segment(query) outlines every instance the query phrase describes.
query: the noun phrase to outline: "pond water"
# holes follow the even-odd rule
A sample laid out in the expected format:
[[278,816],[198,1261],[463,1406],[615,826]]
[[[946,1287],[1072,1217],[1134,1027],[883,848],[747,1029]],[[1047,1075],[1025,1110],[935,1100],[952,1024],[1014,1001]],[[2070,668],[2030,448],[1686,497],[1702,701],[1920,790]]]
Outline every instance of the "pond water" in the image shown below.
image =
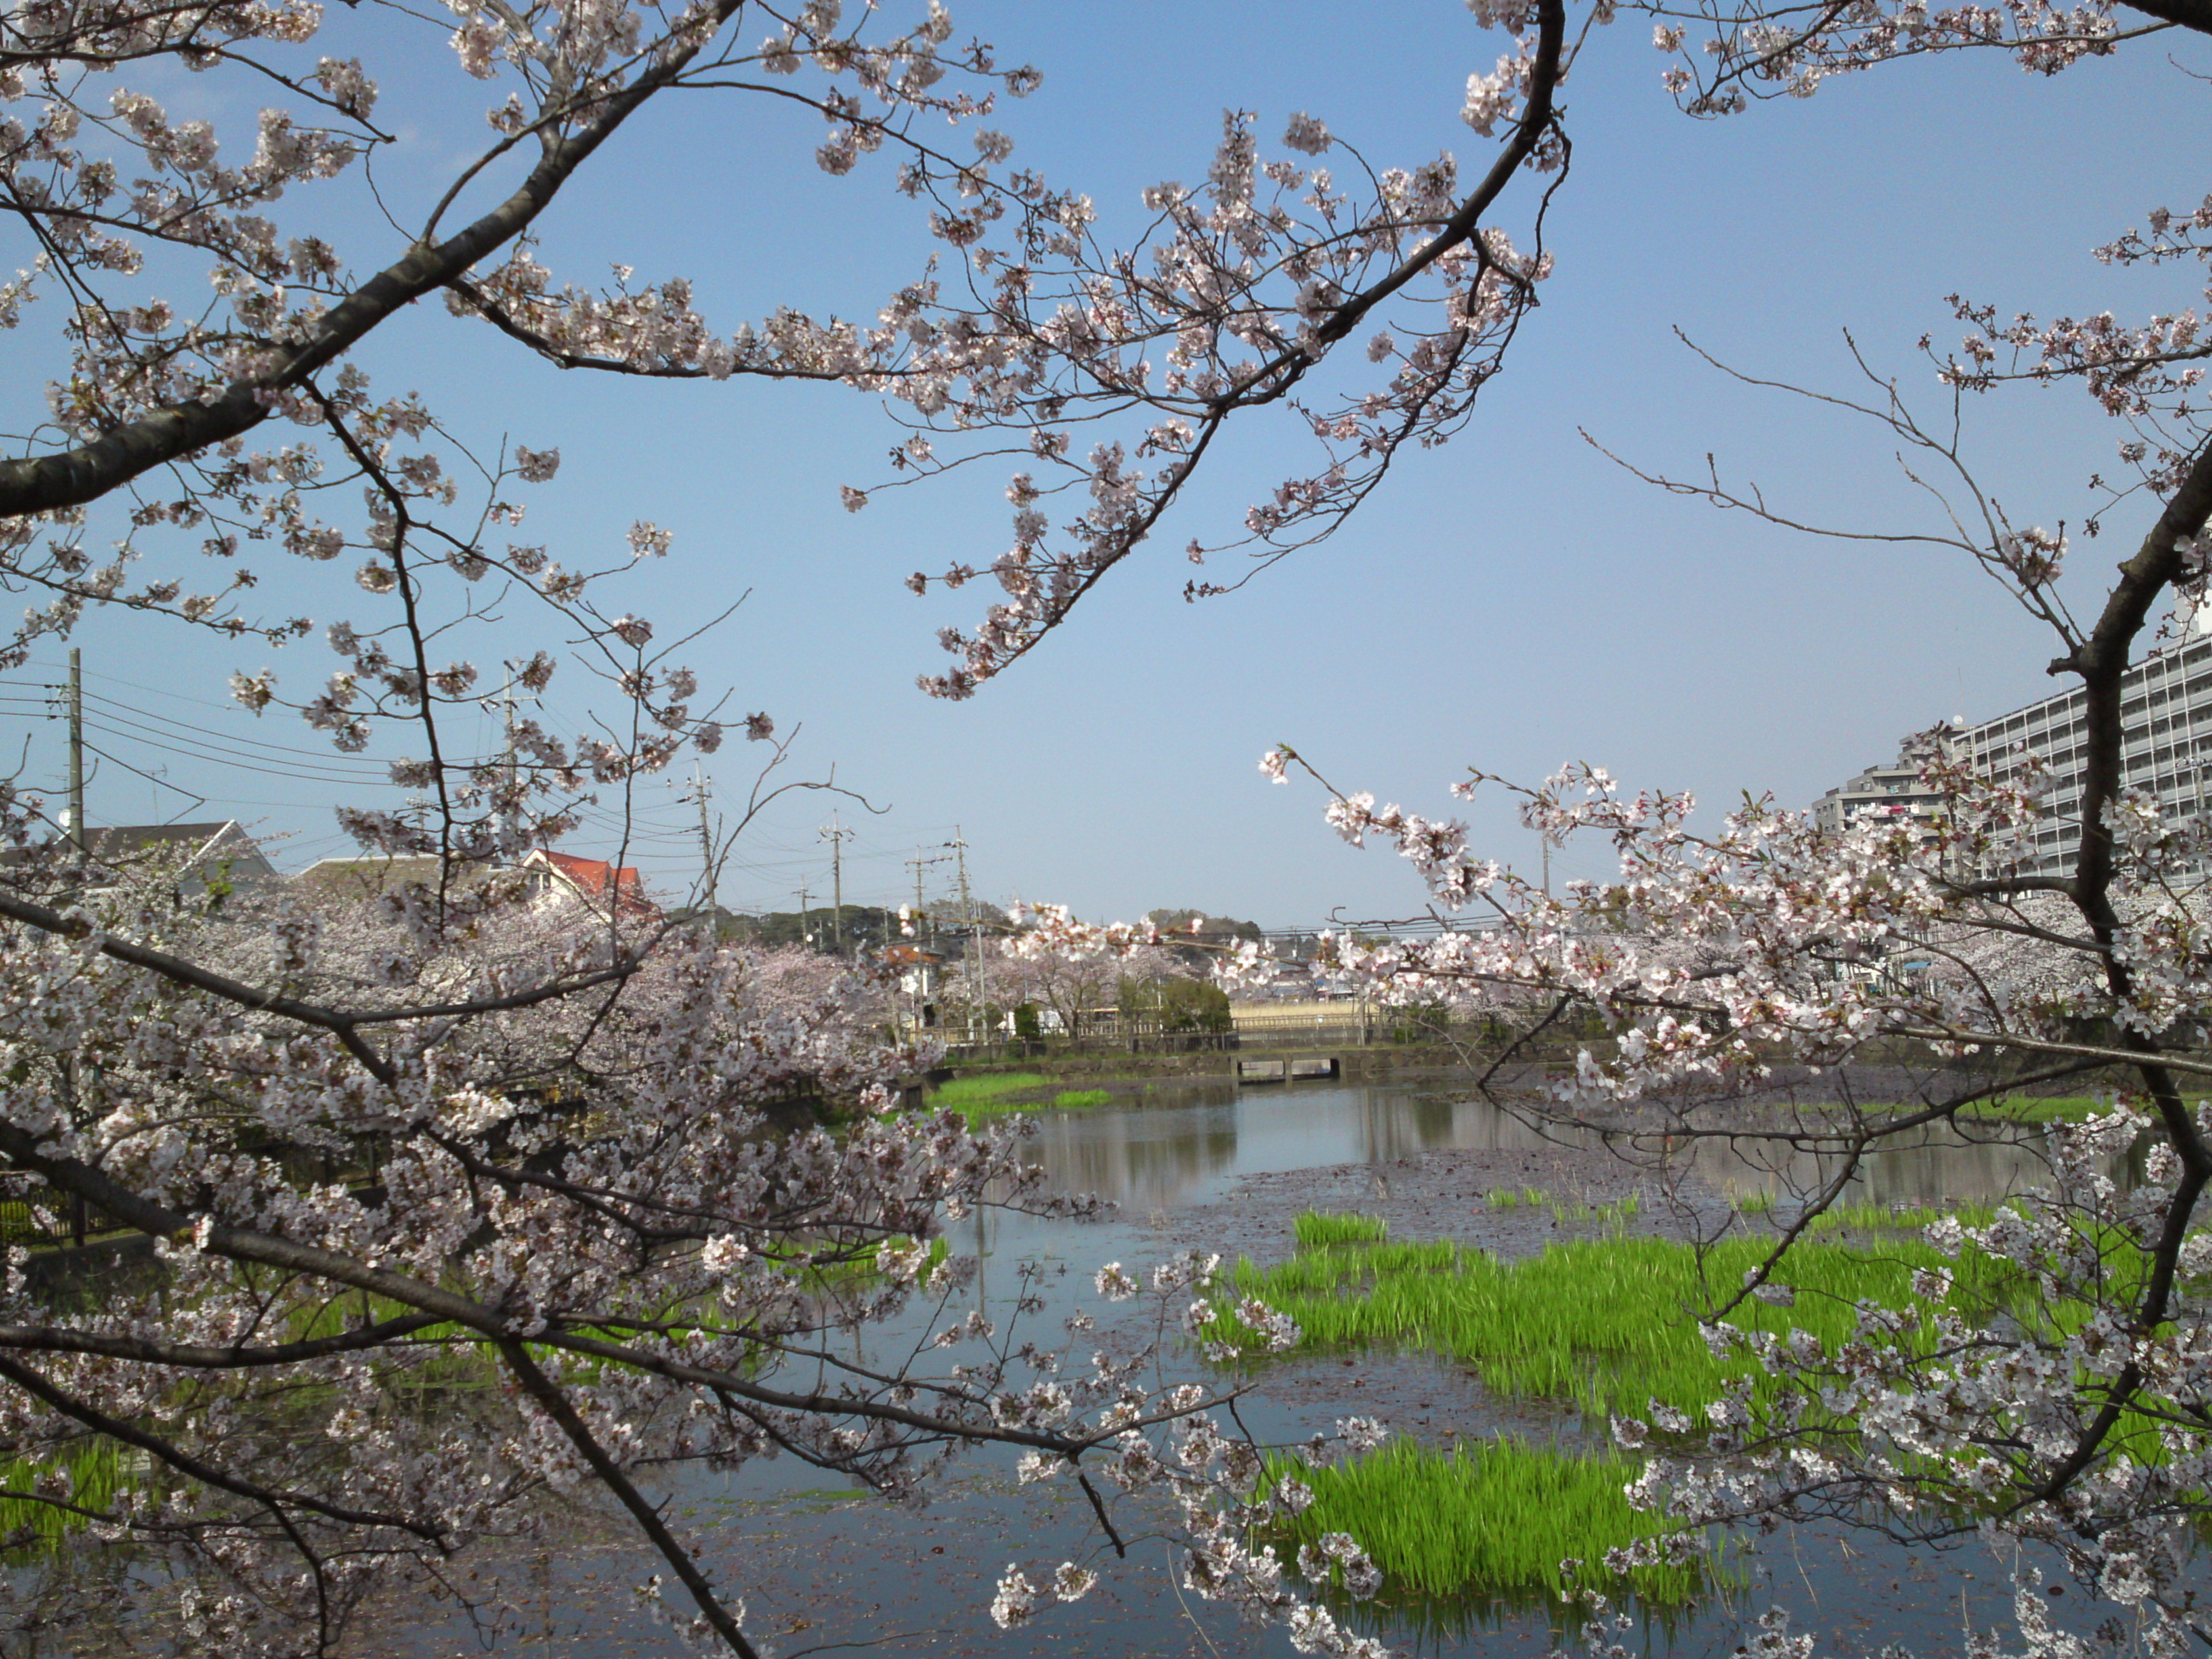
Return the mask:
[[[1361,1085],[1321,1082],[1242,1086],[1226,1082],[1158,1086],[1093,1109],[1042,1113],[1033,1151],[1059,1190],[1098,1193],[1135,1212],[1170,1209],[1205,1203],[1244,1176],[1347,1164],[1386,1165],[1437,1149],[1549,1153],[1560,1143],[1520,1119],[1438,1079]],[[1975,1142],[1930,1129],[1868,1157],[1858,1197],[1883,1204],[1988,1201],[2030,1186],[2043,1174],[2033,1138],[1996,1132]],[[1692,1154],[1698,1172],[1717,1190],[1735,1195],[1784,1194],[1816,1181],[1829,1164],[1810,1152],[1773,1152],[1747,1141],[1703,1141]]]
[[[713,1577],[749,1601],[748,1627],[781,1659],[829,1651],[1077,1656],[1170,1655],[1206,1659],[1292,1652],[1284,1632],[1250,1632],[1173,1587],[1164,1541],[1139,1542],[1126,1562],[1101,1558],[1088,1510],[1069,1490],[1016,1486],[1007,1457],[975,1455],[918,1510],[902,1510],[831,1487],[831,1478],[792,1462],[754,1465],[733,1478],[687,1473],[660,1494],[710,1536]],[[1001,1319],[1025,1285],[1044,1295],[1040,1340],[1079,1306],[1094,1306],[1090,1275],[1107,1260],[1143,1265],[1182,1246],[1286,1255],[1289,1201],[1253,1208],[1248,1195],[1261,1186],[1288,1200],[1406,1188],[1424,1154],[1450,1148],[1542,1182],[1563,1154],[1555,1142],[1486,1104],[1455,1097],[1447,1078],[1376,1084],[1156,1086],[1088,1110],[1042,1113],[1032,1150],[1056,1190],[1099,1193],[1120,1206],[1110,1220],[1074,1224],[984,1208],[951,1229],[951,1248],[981,1258],[971,1302]],[[1643,1626],[1630,1645],[1690,1659],[1735,1650],[1750,1619],[1778,1602],[1820,1637],[1822,1654],[1872,1654],[1892,1642],[1923,1653],[1961,1650],[1965,1626],[2010,1628],[2010,1564],[1970,1546],[1944,1556],[1803,1528],[1780,1534],[1735,1559],[1733,1584],[1689,1613]],[[512,1626],[492,1650],[609,1659],[684,1652],[672,1634],[635,1613],[631,1589],[659,1567],[618,1533],[580,1523],[561,1548],[497,1564]],[[1285,1365],[1244,1406],[1244,1420],[1261,1439],[1292,1439],[1388,1400],[1387,1419],[1417,1433],[1449,1420],[1490,1433],[1500,1412],[1466,1376],[1419,1359]],[[1933,1138],[1872,1158],[1862,1195],[1884,1203],[1987,1200],[2033,1183],[2039,1169],[2032,1145],[1948,1143]],[[1559,1640],[1546,1612],[1468,1605],[1382,1618],[1372,1629],[1397,1648],[1430,1655],[1542,1655]],[[1046,1609],[1030,1628],[1000,1633],[984,1613],[992,1583],[1011,1561],[1036,1571],[1072,1556],[1100,1569],[1104,1584],[1080,1605]],[[1778,1168],[1714,1142],[1695,1152],[1701,1190],[1715,1206],[1820,1173],[1808,1158]],[[363,1654],[442,1655],[477,1644],[458,1620],[378,1621]],[[1516,1432],[1571,1436],[1574,1425],[1522,1409]],[[923,1332],[913,1327],[871,1334],[870,1352],[903,1348]],[[1448,1213],[1477,1219],[1480,1204],[1457,1192]],[[1167,1363],[1211,1382],[1201,1364],[1185,1355]]]

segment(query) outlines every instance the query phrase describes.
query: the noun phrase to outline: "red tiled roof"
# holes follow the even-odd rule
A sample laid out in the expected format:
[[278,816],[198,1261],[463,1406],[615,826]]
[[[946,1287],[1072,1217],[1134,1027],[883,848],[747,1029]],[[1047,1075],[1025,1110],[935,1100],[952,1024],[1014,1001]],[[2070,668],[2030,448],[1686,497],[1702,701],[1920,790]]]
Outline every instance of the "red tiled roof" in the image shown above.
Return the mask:
[[625,909],[645,910],[652,908],[643,893],[640,871],[633,866],[614,866],[605,861],[588,860],[547,849],[539,849],[536,856],[544,860],[547,866],[588,900],[603,898],[612,893],[617,904]]

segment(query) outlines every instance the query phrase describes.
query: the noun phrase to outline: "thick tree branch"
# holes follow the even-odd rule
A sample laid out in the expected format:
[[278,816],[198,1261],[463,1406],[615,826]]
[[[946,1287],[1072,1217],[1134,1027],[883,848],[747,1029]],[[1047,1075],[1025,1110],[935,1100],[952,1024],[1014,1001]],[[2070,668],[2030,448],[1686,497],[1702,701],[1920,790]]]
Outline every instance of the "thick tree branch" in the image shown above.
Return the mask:
[[161,1437],[100,1412],[63,1391],[36,1371],[0,1354],[0,1376],[60,1414],[121,1443],[139,1449],[196,1481],[263,1505],[276,1515],[287,1507],[313,1513],[349,1525],[394,1528],[444,1548],[447,1541],[438,1531],[409,1517],[355,1510],[301,1493],[277,1492],[246,1480],[190,1455]]
[[564,1393],[538,1366],[521,1343],[508,1340],[499,1343],[500,1352],[525,1391],[549,1415],[589,1464],[599,1480],[617,1496],[684,1585],[708,1623],[741,1659],[759,1659],[759,1655],[708,1583],[691,1556],[600,1444]]
[[336,1336],[261,1346],[214,1346],[161,1341],[149,1338],[112,1335],[79,1328],[0,1325],[0,1350],[77,1353],[198,1370],[227,1370],[289,1365],[383,1346],[443,1321],[433,1314],[410,1314]]
[[173,404],[143,416],[67,452],[0,462],[0,520],[91,503],[147,471],[249,431],[270,416],[272,394],[299,386],[316,371],[338,359],[406,306],[440,289],[528,228],[546,210],[580,167],[643,105],[683,72],[715,31],[739,9],[743,0],[717,0],[693,44],[671,51],[641,71],[631,85],[605,98],[590,122],[568,137],[549,137],[527,178],[507,198],[454,235],[435,245],[417,245],[313,323],[304,340],[274,352],[275,362],[258,374],[240,380],[213,402]]
[[2206,0],[2124,0],[2129,8],[2164,21],[2201,33],[2212,34],[2212,4]]

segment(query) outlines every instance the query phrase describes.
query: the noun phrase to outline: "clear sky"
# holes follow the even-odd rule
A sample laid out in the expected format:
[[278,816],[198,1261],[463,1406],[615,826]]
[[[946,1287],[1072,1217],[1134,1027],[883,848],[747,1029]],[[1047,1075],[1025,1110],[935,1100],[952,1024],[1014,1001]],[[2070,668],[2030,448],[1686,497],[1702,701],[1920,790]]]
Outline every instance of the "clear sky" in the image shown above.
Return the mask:
[[[1723,806],[1749,790],[1801,805],[1938,717],[1982,717],[2044,694],[2051,643],[1958,555],[1815,540],[1650,490],[1584,443],[1582,430],[1638,464],[1696,471],[1708,452],[1802,515],[1884,532],[1930,521],[1878,434],[1724,380],[1674,341],[1676,327],[1751,374],[1849,389],[1844,330],[1935,412],[1943,398],[1916,343],[1953,339],[1949,293],[2045,314],[2202,303],[2180,274],[2116,274],[2089,254],[2157,204],[2194,204],[2207,185],[2202,43],[2154,41],[2045,81],[1993,56],[1905,64],[1713,125],[1680,117],[1662,92],[1645,24],[1601,32],[1565,93],[1576,159],[1553,225],[1558,274],[1465,434],[1410,461],[1346,532],[1226,598],[1186,605],[1183,542],[1225,533],[1285,471],[1287,426],[1255,423],[1171,520],[1157,548],[1118,569],[1059,635],[966,705],[925,699],[913,678],[940,666],[935,629],[974,621],[981,590],[914,599],[906,573],[994,557],[1006,542],[1001,474],[981,470],[843,513],[836,486],[878,482],[896,431],[872,401],[837,388],[633,384],[554,371],[424,305],[377,339],[367,359],[387,389],[414,385],[471,440],[562,448],[559,479],[529,494],[532,535],[574,563],[612,549],[639,517],[675,531],[674,555],[637,573],[623,603],[670,629],[750,596],[690,657],[704,678],[800,731],[793,768],[862,791],[881,816],[848,805],[848,902],[912,896],[903,860],[963,830],[979,892],[1064,902],[1094,917],[1188,904],[1285,926],[1417,908],[1413,880],[1388,855],[1344,848],[1321,823],[1316,790],[1267,787],[1254,763],[1271,742],[1290,741],[1340,783],[1438,812],[1464,766],[1532,779],[1574,757]],[[1291,111],[1316,113],[1378,163],[1416,164],[1446,147],[1478,166],[1486,147],[1456,119],[1465,80],[1501,49],[1454,0],[1253,5],[963,0],[955,21],[1044,70],[1043,89],[999,118],[1024,161],[1097,198],[1107,232],[1133,222],[1144,185],[1204,175],[1224,106],[1255,109],[1269,149]],[[930,251],[883,157],[839,180],[812,168],[819,124],[699,100],[655,112],[590,170],[544,225],[547,262],[581,281],[620,261],[647,279],[687,273],[722,327],[781,306],[866,316]],[[305,726],[224,707],[228,671],[270,665],[301,693],[331,666],[318,641],[271,653],[108,617],[81,631],[103,763],[90,792],[94,822],[138,821],[191,807],[122,763],[209,798],[186,816],[236,816],[283,835],[283,865],[341,850],[329,806],[377,799],[373,769],[325,757]],[[2076,390],[2023,390],[1969,404],[1967,446],[1985,483],[2023,522],[2078,521],[2122,434]],[[401,213],[474,132],[485,94],[440,52],[412,69],[371,63],[409,142],[379,175]],[[817,798],[770,815],[721,888],[733,907],[789,908],[829,885]],[[34,706],[61,659],[51,646],[5,687],[33,782],[59,781],[62,731]],[[656,783],[643,788],[638,858],[665,881],[684,876],[697,814]],[[269,569],[268,608],[328,618],[365,611],[345,568]],[[18,409],[52,371],[51,317],[34,309],[1,350]],[[1478,801],[1471,815],[1498,857],[1532,866],[1537,849],[1506,812]],[[2076,560],[2091,581],[2144,527],[2124,512]],[[734,744],[711,767],[718,811],[744,790],[757,749]],[[546,699],[554,725],[575,727],[590,687],[564,673]],[[568,850],[612,852],[611,819],[596,818]],[[380,233],[360,216],[346,251],[366,263]],[[1603,874],[1595,849],[1561,867]]]

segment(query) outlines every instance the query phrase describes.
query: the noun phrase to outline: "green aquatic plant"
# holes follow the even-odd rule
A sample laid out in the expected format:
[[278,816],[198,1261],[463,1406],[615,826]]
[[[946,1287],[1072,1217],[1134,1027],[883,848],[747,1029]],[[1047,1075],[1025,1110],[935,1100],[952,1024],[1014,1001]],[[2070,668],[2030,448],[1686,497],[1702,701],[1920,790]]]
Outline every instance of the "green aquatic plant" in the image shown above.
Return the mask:
[[2111,1109],[2111,1100],[2084,1097],[2037,1097],[2011,1096],[1968,1103],[1959,1109],[1960,1117],[2036,1124],[2079,1122]]
[[1640,1212],[1640,1197],[1635,1194],[1630,1194],[1620,1200],[1594,1206],[1583,1200],[1570,1204],[1555,1199],[1548,1206],[1555,1224],[1565,1226],[1596,1224],[1623,1226]]
[[1010,1073],[957,1077],[931,1089],[925,1103],[933,1109],[955,1109],[971,1115],[1020,1109],[1006,1103],[1006,1097],[1036,1091],[1048,1086],[1048,1079],[1037,1073]]
[[1808,1230],[1813,1234],[1862,1233],[1874,1236],[1918,1234],[1942,1219],[1951,1218],[1967,1227],[1985,1227],[1996,1218],[1996,1205],[1966,1203],[1940,1208],[1911,1203],[1884,1203],[1865,1200],[1832,1206],[1813,1219]]
[[[1592,1417],[1650,1417],[1661,1440],[1690,1449],[1707,1405],[1747,1382],[1753,1407],[1771,1404],[1785,1384],[1742,1352],[1709,1346],[1699,1312],[1734,1296],[1771,1255],[1771,1241],[1741,1237],[1707,1247],[1621,1233],[1557,1243],[1536,1255],[1510,1262],[1449,1241],[1390,1242],[1378,1218],[1309,1212],[1297,1218],[1293,1256],[1270,1268],[1240,1261],[1201,1337],[1254,1351],[1232,1304],[1253,1297],[1297,1322],[1301,1352],[1386,1347],[1419,1350],[1459,1362],[1498,1395],[1574,1405]],[[1386,1576],[1386,1593],[1416,1606],[1568,1596],[1563,1560],[1583,1562],[1576,1585],[1634,1597],[1663,1617],[1726,1577],[1710,1540],[1686,1561],[1616,1576],[1602,1567],[1607,1552],[1669,1529],[1666,1516],[1632,1510],[1624,1491],[1643,1461],[1602,1448],[1544,1447],[1510,1438],[1440,1451],[1401,1438],[1364,1457],[1325,1468],[1285,1460],[1270,1468],[1310,1486],[1315,1500],[1280,1535],[1302,1546],[1338,1531],[1356,1537]],[[1968,1246],[1947,1257],[1919,1237],[1939,1212],[1863,1205],[1836,1211],[1820,1237],[1800,1240],[1770,1280],[1766,1293],[1735,1304],[1729,1324],[1780,1336],[1802,1331],[1832,1346],[1857,1335],[1865,1304],[1928,1313],[1939,1269],[1953,1306],[2001,1315],[2017,1327],[2063,1334],[2092,1316],[2086,1305],[2047,1303],[2021,1267]],[[2148,1465],[2167,1457],[2149,1419],[2130,1413],[2109,1442],[2118,1455]],[[1930,1352],[1936,1334],[1910,1317],[1887,1338],[1911,1352]],[[1994,1218],[1985,1206],[1949,1213],[1971,1225]],[[2116,1271],[2135,1271],[2124,1249],[2112,1249]]]
[[[2035,1125],[2059,1122],[2079,1122],[2111,1109],[2111,1100],[2092,1097],[2039,1097],[2004,1095],[1964,1103],[1956,1109],[1958,1118]],[[1869,1116],[1922,1112],[1928,1108],[1924,1102],[1861,1102],[1856,1103],[1856,1109]],[[1817,1106],[1806,1106],[1799,1109],[1811,1112],[1825,1109]]]
[[[97,1513],[109,1510],[119,1494],[146,1479],[146,1454],[129,1449],[103,1434],[90,1434],[65,1452],[42,1458],[17,1458],[0,1462],[0,1540],[18,1550],[48,1549],[62,1544],[89,1522],[83,1510]],[[60,1501],[55,1504],[25,1495],[37,1491]]]
[[1299,1249],[1315,1249],[1334,1245],[1382,1243],[1388,1233],[1388,1223],[1379,1217],[1352,1212],[1341,1213],[1306,1211],[1294,1219],[1294,1236]]
[[1080,1109],[1107,1104],[1113,1097],[1111,1091],[1103,1088],[1062,1089],[1047,1099],[1033,1098],[1052,1085],[1050,1079],[1037,1073],[1010,1073],[955,1078],[931,1091],[925,1103],[933,1109],[956,1109],[972,1119],[1047,1109]]
[[1605,1553],[1668,1530],[1666,1520],[1632,1510],[1624,1492],[1641,1464],[1608,1450],[1588,1452],[1537,1446],[1509,1437],[1447,1451],[1425,1448],[1402,1437],[1358,1460],[1316,1468],[1292,1457],[1270,1459],[1270,1482],[1290,1477],[1310,1489],[1314,1502],[1278,1535],[1294,1545],[1316,1544],[1326,1533],[1344,1532],[1357,1539],[1385,1576],[1383,1594],[1391,1600],[1476,1594],[1498,1600],[1565,1599],[1569,1589],[1560,1565],[1569,1558],[1587,1562],[1577,1582],[1613,1595],[1631,1590],[1650,1606],[1680,1607],[1705,1589],[1720,1569],[1716,1552],[1690,1564],[1638,1569],[1623,1577],[1602,1568]]
[[[1762,1396],[1776,1385],[1741,1356],[1717,1358],[1703,1337],[1698,1311],[1733,1294],[1768,1256],[1770,1243],[1754,1238],[1729,1239],[1702,1252],[1676,1240],[1616,1236],[1558,1243],[1536,1255],[1510,1262],[1445,1240],[1413,1243],[1334,1243],[1297,1250],[1288,1261],[1266,1269],[1242,1260],[1230,1276],[1235,1297],[1254,1297],[1295,1322],[1305,1352],[1387,1346],[1428,1352],[1468,1365],[1494,1394],[1573,1404],[1589,1413],[1641,1414],[1652,1399],[1696,1416],[1732,1376],[1751,1374]],[[1912,1289],[1917,1271],[1948,1269],[1961,1304],[2008,1308],[2016,1317],[2039,1316],[2020,1271],[1969,1248],[1951,1260],[1916,1237],[1891,1237],[1876,1250],[1805,1240],[1789,1255],[1771,1301],[1747,1297],[1729,1317],[1737,1328],[1784,1334],[1797,1328],[1824,1341],[1840,1341],[1854,1331],[1861,1301],[1909,1310],[1929,1305]],[[1256,1345],[1223,1301],[1202,1336],[1253,1352]]]

